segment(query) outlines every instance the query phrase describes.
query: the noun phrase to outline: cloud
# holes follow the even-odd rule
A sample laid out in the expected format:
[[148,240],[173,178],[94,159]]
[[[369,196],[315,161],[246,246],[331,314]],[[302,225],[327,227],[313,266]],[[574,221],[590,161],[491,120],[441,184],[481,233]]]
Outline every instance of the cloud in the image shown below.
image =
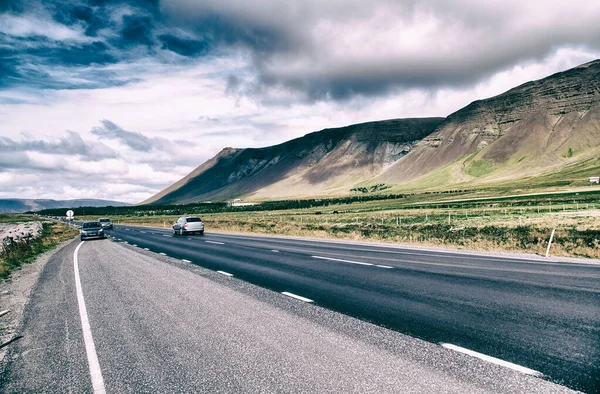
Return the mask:
[[[93,0],[72,2],[65,0],[43,1],[26,0],[24,7],[4,6],[0,15],[0,51],[4,51],[0,75],[0,87],[26,83],[50,89],[73,88],[101,88],[133,81],[122,76],[111,74],[105,66],[152,58],[165,64],[177,64],[208,56],[245,56],[247,62],[245,71],[232,70],[226,90],[230,96],[251,97],[270,105],[280,103],[287,105],[297,101],[348,100],[359,96],[378,97],[413,88],[432,90],[451,87],[471,87],[494,74],[524,62],[535,62],[547,58],[561,48],[579,48],[600,52],[600,3],[581,0],[566,2],[559,0],[484,2],[473,0],[401,2],[390,0],[301,1],[265,0],[254,1],[251,8],[243,0],[173,0],[165,2],[138,0],[126,2]],[[64,78],[63,69],[73,70],[78,80]]]
[[124,130],[109,120],[101,120],[102,127],[96,127],[91,130],[91,133],[100,137],[100,138],[115,139],[120,141],[134,150],[144,152],[149,152],[153,150],[154,146],[154,141],[138,132],[132,132]]
[[108,158],[115,158],[119,156],[115,151],[100,142],[85,142],[78,133],[71,131],[67,131],[66,135],[53,140],[36,140],[27,138],[20,141],[16,141],[6,137],[0,137],[0,151],[3,155],[8,154],[15,154],[19,152],[32,152],[44,154],[61,155],[77,155],[82,156],[84,160],[96,160]]
[[164,11],[183,23],[198,23],[199,29],[227,45],[242,45],[252,54],[254,74],[244,80],[233,75],[228,86],[231,92],[248,95],[265,96],[278,89],[289,89],[310,100],[345,100],[358,95],[372,96],[385,95],[395,89],[455,87],[471,86],[499,71],[504,70],[519,62],[541,60],[560,48],[581,46],[600,51],[600,3],[585,1],[529,1],[482,2],[470,0],[448,2],[436,0],[409,2],[382,0],[367,2],[357,0],[324,2],[309,0],[292,4],[286,1],[257,1],[250,7],[242,7],[242,1],[217,1],[174,0],[164,4]]

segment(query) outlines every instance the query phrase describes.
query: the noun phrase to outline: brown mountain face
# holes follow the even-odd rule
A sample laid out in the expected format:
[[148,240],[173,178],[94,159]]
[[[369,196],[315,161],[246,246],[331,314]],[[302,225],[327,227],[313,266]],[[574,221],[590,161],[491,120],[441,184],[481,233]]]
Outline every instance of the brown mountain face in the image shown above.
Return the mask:
[[223,200],[238,197],[251,198],[259,200],[344,195],[357,185],[383,183],[394,186],[393,191],[486,185],[497,182],[511,183],[518,179],[539,179],[552,176],[561,181],[569,177],[580,179],[600,175],[600,59],[537,81],[527,83],[492,98],[476,101],[445,118],[401,119],[367,123],[312,133],[276,146],[257,149],[225,149],[181,180],[142,203],[182,203],[206,200]]
[[206,200],[222,200],[241,196],[259,199],[299,197],[327,194],[346,194],[354,184],[372,179],[409,152],[422,139],[432,133],[444,118],[424,118],[420,119],[400,119],[372,122],[333,129],[326,129],[274,146],[256,149],[244,149],[226,148],[213,158],[203,164],[187,176],[143,203],[182,203]]
[[377,180],[393,184],[402,184],[415,180],[412,185],[425,185],[435,182],[448,185],[464,182],[475,183],[490,183],[502,178],[509,179],[537,175],[567,166],[575,162],[592,158],[600,153],[600,61],[595,61],[533,82],[529,82],[493,98],[477,101],[450,115],[436,131],[418,144],[415,149],[388,169]]

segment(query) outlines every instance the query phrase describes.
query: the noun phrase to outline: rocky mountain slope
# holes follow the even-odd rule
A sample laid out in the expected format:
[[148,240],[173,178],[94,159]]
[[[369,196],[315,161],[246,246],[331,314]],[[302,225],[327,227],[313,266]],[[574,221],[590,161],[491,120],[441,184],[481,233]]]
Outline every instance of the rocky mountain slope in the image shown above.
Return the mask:
[[239,197],[263,199],[299,198],[313,196],[349,194],[352,188],[383,183],[392,187],[391,191],[443,189],[449,187],[473,187],[503,182],[510,184],[518,180],[545,179],[553,176],[564,184],[573,179],[583,180],[588,176],[600,176],[600,59],[537,81],[529,82],[489,99],[476,101],[445,118],[401,119],[367,123],[312,133],[276,146],[258,149],[225,149],[181,180],[142,203],[180,203],[204,200],[221,200]]
[[413,184],[423,186],[435,182],[440,186],[461,183],[486,183],[528,176],[535,176],[560,169],[571,164],[598,156],[600,152],[600,61],[594,61],[540,80],[526,83],[495,97],[474,102],[447,117],[444,123],[432,134],[418,144],[412,152],[389,168],[377,179],[382,182],[400,184],[419,179]]
[[143,203],[180,203],[204,200],[226,199],[241,196],[251,196],[258,199],[297,197],[325,194],[348,193],[351,185],[372,179],[386,168],[411,151],[414,146],[441,124],[444,118],[425,118],[421,119],[398,119],[367,123],[315,132],[279,145],[256,149],[244,149],[226,148],[213,158],[203,164],[187,176]]

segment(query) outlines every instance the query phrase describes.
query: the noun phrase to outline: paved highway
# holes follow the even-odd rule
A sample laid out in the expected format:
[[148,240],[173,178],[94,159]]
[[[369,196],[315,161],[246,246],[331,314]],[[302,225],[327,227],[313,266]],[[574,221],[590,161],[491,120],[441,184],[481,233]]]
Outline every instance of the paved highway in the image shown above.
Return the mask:
[[204,236],[173,236],[171,229],[151,229],[118,226],[112,235],[124,241],[214,270],[223,271],[254,284],[280,292],[286,291],[312,300],[318,305],[435,343],[450,343],[539,371],[552,381],[585,391],[600,390],[600,265],[551,262],[373,246],[357,244],[282,238],[208,233]]
[[[252,391],[317,392],[325,391],[384,392],[412,391],[485,392],[547,392],[563,390],[558,385],[444,348],[457,346],[497,358],[544,374],[545,379],[588,392],[597,392],[600,360],[599,265],[557,263],[332,242],[208,233],[204,236],[173,236],[170,230],[117,226],[110,235],[130,246],[104,240],[87,242],[81,247],[81,280],[108,392],[181,391],[229,392]],[[70,354],[84,354],[74,296],[72,266],[73,248],[58,255],[45,271],[24,319],[24,336],[3,379],[5,391],[16,392],[48,375],[60,391],[90,391],[86,378],[86,359],[65,363]],[[46,371],[49,365],[64,370],[67,382]],[[398,332],[429,341],[425,342],[407,337]],[[260,290],[251,283],[276,291]]]

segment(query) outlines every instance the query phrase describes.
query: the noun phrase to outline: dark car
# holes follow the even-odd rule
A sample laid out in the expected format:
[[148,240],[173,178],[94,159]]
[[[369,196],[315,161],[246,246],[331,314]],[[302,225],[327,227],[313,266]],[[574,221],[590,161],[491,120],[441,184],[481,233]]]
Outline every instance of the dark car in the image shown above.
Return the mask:
[[84,222],[81,227],[80,237],[82,241],[88,239],[101,239],[105,238],[104,230],[102,224],[99,222],[92,221],[94,222]]
[[174,223],[173,228],[173,233],[176,234],[183,235],[189,233],[193,233],[204,234],[204,223],[199,217],[195,216],[182,216]]
[[113,229],[113,225],[109,218],[99,218],[98,222],[101,224],[104,229]]

